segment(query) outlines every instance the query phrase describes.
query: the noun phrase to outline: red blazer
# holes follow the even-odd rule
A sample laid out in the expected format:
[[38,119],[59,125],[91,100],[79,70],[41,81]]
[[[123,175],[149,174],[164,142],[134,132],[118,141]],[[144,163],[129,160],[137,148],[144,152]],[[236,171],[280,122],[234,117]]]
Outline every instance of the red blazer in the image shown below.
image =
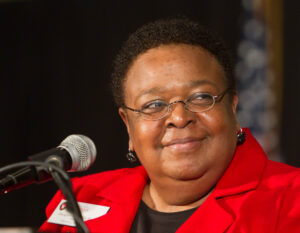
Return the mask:
[[[273,232],[282,233],[300,233],[300,169],[276,162],[269,161],[263,151],[250,132],[246,130],[247,138],[245,143],[237,148],[236,153],[230,165],[223,176],[218,182],[214,190],[208,198],[176,232],[181,233],[219,233],[223,232],[232,233],[269,233]],[[135,216],[148,177],[143,167],[115,170],[73,179],[74,191],[78,201],[102,205],[111,207],[107,214],[98,218],[86,221],[87,226],[91,233],[128,233]],[[45,222],[41,227],[39,231],[52,232],[76,232],[73,227],[58,225]],[[62,199],[62,193],[58,192],[48,206],[46,212],[48,218]]]

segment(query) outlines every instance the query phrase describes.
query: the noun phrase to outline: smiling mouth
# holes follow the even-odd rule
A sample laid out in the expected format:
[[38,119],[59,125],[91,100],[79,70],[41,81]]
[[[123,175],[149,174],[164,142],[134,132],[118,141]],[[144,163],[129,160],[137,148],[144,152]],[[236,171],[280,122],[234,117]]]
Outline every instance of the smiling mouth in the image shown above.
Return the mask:
[[166,144],[165,147],[172,150],[180,152],[187,152],[195,150],[201,143],[203,140],[204,139],[186,138],[184,139],[179,139],[173,140]]

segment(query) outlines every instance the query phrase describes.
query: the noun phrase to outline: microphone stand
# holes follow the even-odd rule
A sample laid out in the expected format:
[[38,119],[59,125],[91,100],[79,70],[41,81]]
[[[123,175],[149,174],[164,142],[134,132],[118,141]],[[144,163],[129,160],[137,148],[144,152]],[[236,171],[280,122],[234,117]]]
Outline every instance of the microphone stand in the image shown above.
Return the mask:
[[[12,169],[29,166],[39,166],[43,167],[46,172],[50,174],[53,178],[53,179],[62,192],[67,201],[67,209],[72,215],[74,219],[76,226],[77,232],[84,233],[89,233],[89,231],[84,222],[82,216],[81,212],[73,192],[72,189],[72,184],[69,176],[65,171],[58,167],[50,163],[39,162],[35,161],[24,161],[26,162],[22,162],[16,163],[0,168],[0,173],[6,172]],[[8,193],[7,189],[4,193]]]

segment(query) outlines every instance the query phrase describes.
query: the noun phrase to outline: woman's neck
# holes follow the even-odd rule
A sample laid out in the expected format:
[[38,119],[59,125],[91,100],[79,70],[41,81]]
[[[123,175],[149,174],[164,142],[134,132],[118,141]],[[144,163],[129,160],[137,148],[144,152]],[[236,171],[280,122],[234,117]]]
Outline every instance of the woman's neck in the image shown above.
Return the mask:
[[207,198],[213,189],[206,191],[201,190],[199,185],[183,182],[179,182],[178,185],[173,186],[169,187],[163,186],[165,187],[156,186],[152,181],[145,186],[143,194],[142,199],[146,204],[149,207],[155,210],[162,212],[175,212],[182,211],[194,208],[200,206]]

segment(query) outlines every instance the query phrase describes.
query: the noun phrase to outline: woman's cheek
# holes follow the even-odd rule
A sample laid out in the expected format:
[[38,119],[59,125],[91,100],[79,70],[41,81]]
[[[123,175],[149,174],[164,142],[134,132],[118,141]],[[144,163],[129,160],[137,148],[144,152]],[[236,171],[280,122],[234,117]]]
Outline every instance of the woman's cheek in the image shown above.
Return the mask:
[[225,106],[215,106],[215,108],[210,111],[206,112],[204,112],[202,116],[202,120],[206,126],[210,129],[215,133],[217,133],[221,132],[225,129],[229,127],[232,123],[234,119],[233,118],[228,112],[228,110],[223,107]]
[[[146,121],[142,122],[136,122],[134,126],[133,134],[132,136],[137,140],[136,142],[136,146],[143,147],[153,147],[152,149],[158,144],[159,144],[162,133],[163,135],[162,129],[163,129],[162,125],[158,122],[152,121]],[[138,150],[142,148],[136,148]],[[151,148],[146,148],[149,149]]]

